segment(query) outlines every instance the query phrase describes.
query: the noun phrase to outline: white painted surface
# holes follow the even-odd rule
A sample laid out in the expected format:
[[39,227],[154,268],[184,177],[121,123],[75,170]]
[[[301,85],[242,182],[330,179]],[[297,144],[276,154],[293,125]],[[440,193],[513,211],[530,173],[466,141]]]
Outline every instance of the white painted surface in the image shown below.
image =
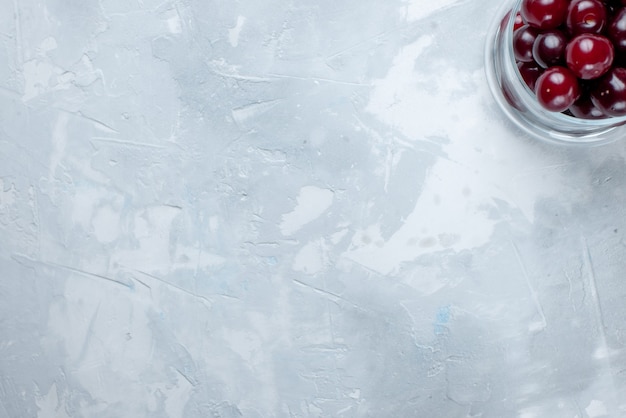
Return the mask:
[[554,147],[525,137],[504,120],[487,90],[482,60],[485,30],[501,3],[493,1],[328,1],[287,3],[276,0],[207,1],[106,0],[91,2],[7,0],[0,18],[0,392],[0,417],[219,417],[223,418],[386,417],[626,417],[625,279],[626,181],[624,142],[591,149]]

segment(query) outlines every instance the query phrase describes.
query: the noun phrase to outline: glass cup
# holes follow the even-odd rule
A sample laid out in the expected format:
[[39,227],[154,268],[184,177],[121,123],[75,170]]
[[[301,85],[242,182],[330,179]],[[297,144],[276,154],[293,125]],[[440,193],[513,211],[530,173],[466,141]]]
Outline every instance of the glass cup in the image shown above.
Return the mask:
[[562,113],[546,111],[538,102],[532,90],[527,86],[518,70],[514,56],[512,40],[515,17],[520,8],[522,0],[506,0],[499,9],[495,18],[488,31],[485,53],[485,65],[487,78],[492,95],[509,119],[525,132],[543,140],[568,144],[602,144],[626,137],[626,116],[597,119],[581,119]]

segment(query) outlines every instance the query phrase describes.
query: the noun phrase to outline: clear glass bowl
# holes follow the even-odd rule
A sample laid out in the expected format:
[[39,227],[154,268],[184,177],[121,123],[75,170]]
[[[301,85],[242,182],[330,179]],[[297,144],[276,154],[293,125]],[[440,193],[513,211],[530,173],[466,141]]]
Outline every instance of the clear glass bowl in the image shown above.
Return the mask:
[[540,139],[569,144],[602,144],[616,140],[626,138],[626,116],[591,120],[578,118],[564,114],[547,111],[538,103],[534,94],[522,79],[517,67],[514,56],[512,42],[513,28],[515,17],[520,8],[522,0],[507,0],[501,6],[488,31],[485,53],[485,65],[489,86],[496,101],[507,116],[522,130]]

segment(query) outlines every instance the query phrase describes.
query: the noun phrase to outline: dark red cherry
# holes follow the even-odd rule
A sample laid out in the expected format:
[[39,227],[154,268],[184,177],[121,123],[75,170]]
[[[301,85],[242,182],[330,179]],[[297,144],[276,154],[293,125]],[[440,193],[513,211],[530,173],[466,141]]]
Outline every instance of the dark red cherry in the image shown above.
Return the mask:
[[[607,9],[608,12],[611,7],[616,7],[614,6],[620,7],[621,5],[621,0],[601,0],[604,4]],[[609,14],[610,16],[610,13]]]
[[604,0],[604,3],[607,10],[607,14],[609,17],[608,21],[612,20],[609,18],[614,15],[617,11],[618,9],[622,7],[622,5],[621,0]]
[[562,65],[564,61],[565,50],[567,42],[567,38],[561,31],[554,29],[556,30],[548,30],[539,34],[535,40],[533,45],[532,54],[534,59],[541,67],[546,68],[556,65]]
[[[515,16],[513,23],[513,31],[517,30],[525,24],[523,20],[519,11],[518,11]],[[501,22],[500,27],[501,31],[502,31],[506,28],[509,23],[509,21],[511,14],[511,9],[510,11],[506,13]]]
[[537,63],[533,62],[518,62],[517,66],[521,76],[527,86],[533,91],[535,90],[536,81],[543,72],[543,68],[540,67]]
[[524,22],[520,12],[517,12],[515,18],[514,23],[513,30],[515,30],[521,27],[526,23]]
[[538,35],[538,30],[528,25],[525,25],[513,32],[513,49],[515,58],[517,61],[528,62],[533,62],[533,45]]
[[564,23],[567,13],[569,0],[522,0],[520,10],[523,20],[533,27],[543,29],[554,29]]
[[580,89],[577,78],[568,68],[560,66],[554,66],[544,71],[544,72],[538,79],[536,83],[535,90],[538,101],[545,109],[555,112],[562,112],[569,108],[577,100],[580,95]]
[[585,119],[599,119],[606,118],[609,116],[606,115],[599,109],[593,104],[588,94],[583,94],[579,99],[574,102],[569,108],[570,113],[575,117]]
[[609,39],[603,36],[594,34],[581,34],[572,39],[566,47],[565,55],[567,65],[578,78],[585,79],[592,79],[600,77],[607,72],[613,63],[614,53],[613,46]]
[[569,5],[566,20],[566,26],[570,34],[573,36],[583,33],[601,33],[607,23],[607,11],[603,2],[599,0],[572,0]]
[[592,89],[590,95],[592,103],[605,114],[611,116],[622,116],[626,115],[626,68],[616,67],[609,70],[609,72],[600,79],[594,89]]
[[611,40],[616,50],[622,52],[626,52],[626,8],[621,8],[613,18],[611,22],[608,27],[608,36]]

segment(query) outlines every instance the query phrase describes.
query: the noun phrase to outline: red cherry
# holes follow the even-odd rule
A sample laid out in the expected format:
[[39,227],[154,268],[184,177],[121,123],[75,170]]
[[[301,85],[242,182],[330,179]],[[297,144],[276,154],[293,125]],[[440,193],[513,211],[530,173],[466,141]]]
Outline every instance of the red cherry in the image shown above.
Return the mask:
[[548,30],[539,34],[535,40],[533,45],[532,54],[534,59],[541,67],[546,68],[564,63],[564,55],[567,42],[567,38],[560,30]]
[[622,5],[621,0],[603,0],[604,3],[607,10],[607,12],[610,21],[610,16],[613,16],[620,7],[621,9]]
[[583,95],[573,104],[568,109],[574,117],[585,119],[599,119],[606,118],[609,116],[606,115],[599,109],[593,104],[589,96],[590,95]]
[[[517,30],[525,24],[521,15],[520,12],[517,12],[513,23],[513,31]],[[505,14],[505,15],[502,20],[500,26],[501,32],[505,29],[509,22],[511,11],[510,11]]]
[[569,0],[522,0],[520,11],[523,19],[531,26],[542,29],[554,29],[561,25],[565,21]]
[[622,116],[626,115],[626,68],[614,67],[600,79],[595,87],[590,94],[592,103],[605,114],[611,116]]
[[514,23],[513,30],[515,30],[523,26],[525,23],[522,17],[520,12],[517,12],[515,18]]
[[524,25],[513,33],[513,49],[516,61],[531,62],[533,61],[533,53],[532,51],[534,42],[538,35],[538,30],[528,25]]
[[583,33],[601,33],[607,22],[607,11],[605,5],[599,0],[573,0],[569,5],[566,20],[566,25],[570,34],[574,36]]
[[555,112],[562,112],[569,108],[578,98],[580,94],[580,89],[577,78],[568,68],[559,66],[553,66],[545,71],[537,80],[535,90],[538,101],[545,109]]
[[621,8],[613,18],[607,30],[608,36],[611,40],[616,50],[622,52],[626,52],[626,8]]
[[539,77],[543,72],[543,70],[537,63],[533,62],[518,62],[517,65],[519,71],[522,78],[528,87],[533,91],[535,90],[536,82]]
[[614,53],[613,44],[605,37],[600,35],[590,34],[581,34],[572,39],[566,48],[565,52],[567,65],[578,78],[585,79],[592,79],[600,77],[607,72],[613,63]]

